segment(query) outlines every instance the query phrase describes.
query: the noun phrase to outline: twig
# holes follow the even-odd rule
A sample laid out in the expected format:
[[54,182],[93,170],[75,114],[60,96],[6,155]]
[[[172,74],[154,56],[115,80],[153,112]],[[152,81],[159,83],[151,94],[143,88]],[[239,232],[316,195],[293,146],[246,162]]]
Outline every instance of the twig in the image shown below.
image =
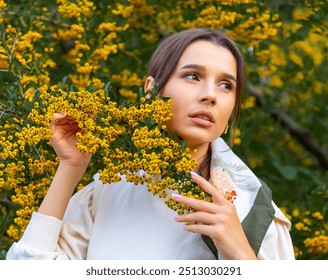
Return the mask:
[[[328,152],[322,148],[323,147],[319,144],[311,133],[299,125],[294,119],[284,112],[282,108],[277,108],[268,111],[269,115],[280,125],[288,130],[291,136],[298,140],[298,141],[307,151],[311,153],[316,157],[321,168],[328,171]],[[247,88],[250,95],[254,96],[256,99],[256,104],[260,107],[264,107],[264,103],[263,98],[257,87],[253,85],[249,84]]]
[[123,50],[123,53],[128,56],[134,59],[139,65],[142,64],[142,60],[135,55],[134,53],[127,51]]
[[17,205],[11,201],[6,197],[4,198],[0,198],[0,204]]

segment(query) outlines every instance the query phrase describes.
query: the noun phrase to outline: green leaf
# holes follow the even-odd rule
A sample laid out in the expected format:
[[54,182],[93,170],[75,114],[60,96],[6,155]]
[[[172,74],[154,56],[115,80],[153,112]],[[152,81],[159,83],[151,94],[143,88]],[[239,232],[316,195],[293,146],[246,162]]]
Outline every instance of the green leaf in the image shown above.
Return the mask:
[[280,165],[279,163],[275,162],[274,165],[276,168],[284,178],[291,181],[295,179],[296,179],[297,175],[298,175],[298,171],[295,167],[288,165]]
[[61,85],[61,89],[64,89],[66,84],[67,84],[68,78],[68,76],[65,76],[62,80]]
[[143,97],[145,93],[144,94],[144,90],[141,86],[139,89],[138,99],[142,98]]
[[39,90],[37,90],[34,95],[33,99],[30,103],[29,106],[29,110],[31,110],[34,104],[38,99],[41,93],[41,91]]
[[[73,84],[71,84],[70,87],[69,91],[71,92],[78,91],[78,88]],[[89,85],[88,89],[90,87]]]
[[187,146],[187,143],[184,139],[182,142],[182,151],[184,152],[186,150]]
[[127,100],[124,100],[124,101],[120,103],[118,107],[120,108],[120,109],[125,107],[127,103]]
[[95,83],[91,83],[86,89],[88,92],[94,92],[95,91],[94,84]]
[[154,123],[149,126],[149,130],[153,130],[154,129],[159,126],[158,125],[157,123]]
[[104,91],[107,95],[111,89],[111,82],[107,82],[104,88]]
[[170,100],[172,98],[168,97],[162,97],[160,98],[166,102]]
[[1,72],[0,70],[0,83],[10,83],[18,80],[18,78],[12,73],[11,72],[2,70]]

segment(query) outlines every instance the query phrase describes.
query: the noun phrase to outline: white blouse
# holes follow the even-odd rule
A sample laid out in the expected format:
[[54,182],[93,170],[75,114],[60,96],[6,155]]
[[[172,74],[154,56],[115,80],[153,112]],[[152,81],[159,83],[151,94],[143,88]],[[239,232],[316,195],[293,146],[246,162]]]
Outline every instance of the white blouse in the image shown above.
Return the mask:
[[[124,180],[113,184],[104,184],[99,180],[99,176],[95,174],[93,182],[75,194],[71,199],[65,214],[63,221],[50,216],[34,213],[21,239],[13,244],[7,254],[7,259],[58,259],[121,260],[125,259],[136,260],[179,260],[186,259],[203,260],[215,258],[199,234],[183,231],[183,224],[175,221],[176,212],[167,207],[163,199],[152,195],[145,186],[137,186]],[[275,217],[264,238],[257,259],[294,259],[293,248],[289,232],[290,222],[274,203]]]

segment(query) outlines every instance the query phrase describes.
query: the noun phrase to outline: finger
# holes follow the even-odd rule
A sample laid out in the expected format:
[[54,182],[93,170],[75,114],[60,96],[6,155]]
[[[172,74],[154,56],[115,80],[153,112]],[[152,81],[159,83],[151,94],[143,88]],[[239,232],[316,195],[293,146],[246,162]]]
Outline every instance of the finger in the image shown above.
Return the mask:
[[202,189],[213,197],[215,197],[215,200],[218,202],[223,201],[221,202],[225,202],[226,200],[224,196],[218,189],[218,188],[213,185],[207,181],[207,180],[196,173],[194,172],[190,172],[192,178]]
[[188,232],[190,232],[202,234],[206,235],[211,236],[213,235],[214,227],[210,225],[204,224],[185,224],[183,227],[184,230]]
[[51,123],[51,125],[58,126],[65,125],[69,124],[69,125],[77,123],[74,118],[73,118],[66,114],[68,113],[54,113],[54,117]]
[[213,203],[203,200],[197,199],[179,195],[180,194],[172,194],[173,199],[181,204],[187,205],[197,211],[200,211],[214,214],[215,213],[217,212],[217,205],[216,205]]
[[207,225],[213,224],[215,223],[217,219],[214,218],[217,217],[213,214],[211,214],[203,212],[195,212],[184,215],[180,216],[181,215],[176,216],[175,219],[177,222],[192,223],[196,223],[209,224]]

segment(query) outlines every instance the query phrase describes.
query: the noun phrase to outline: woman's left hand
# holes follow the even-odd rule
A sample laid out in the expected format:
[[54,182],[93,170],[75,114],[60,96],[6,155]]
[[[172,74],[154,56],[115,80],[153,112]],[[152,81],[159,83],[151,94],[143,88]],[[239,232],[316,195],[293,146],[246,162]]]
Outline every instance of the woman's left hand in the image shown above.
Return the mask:
[[176,201],[182,204],[192,207],[195,211],[195,212],[180,216],[176,216],[176,222],[192,222],[192,224],[186,224],[183,228],[187,231],[207,235],[212,239],[222,259],[256,259],[254,252],[249,244],[242,227],[234,204],[227,200],[219,190],[202,177],[193,172],[192,173],[192,179],[206,192],[212,196],[212,202],[196,199],[178,195],[173,196]]

